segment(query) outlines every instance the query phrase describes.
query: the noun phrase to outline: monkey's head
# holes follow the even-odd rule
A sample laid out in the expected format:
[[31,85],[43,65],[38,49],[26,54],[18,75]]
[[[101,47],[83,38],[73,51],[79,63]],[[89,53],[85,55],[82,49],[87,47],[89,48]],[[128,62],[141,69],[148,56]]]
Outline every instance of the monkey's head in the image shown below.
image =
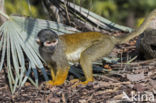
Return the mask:
[[36,42],[38,43],[40,47],[39,48],[40,52],[43,51],[49,53],[54,53],[55,47],[57,46],[58,42],[58,35],[53,31],[49,29],[44,29],[40,31],[39,32],[37,36]]

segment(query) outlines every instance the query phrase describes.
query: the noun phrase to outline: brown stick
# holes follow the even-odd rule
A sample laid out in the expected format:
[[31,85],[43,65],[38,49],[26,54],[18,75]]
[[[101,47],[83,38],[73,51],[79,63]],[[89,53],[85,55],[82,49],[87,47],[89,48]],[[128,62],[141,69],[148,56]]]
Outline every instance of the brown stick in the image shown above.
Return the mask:
[[[4,0],[0,0],[0,11],[5,13],[4,2]],[[0,26],[8,19],[4,17],[5,16],[0,15]]]

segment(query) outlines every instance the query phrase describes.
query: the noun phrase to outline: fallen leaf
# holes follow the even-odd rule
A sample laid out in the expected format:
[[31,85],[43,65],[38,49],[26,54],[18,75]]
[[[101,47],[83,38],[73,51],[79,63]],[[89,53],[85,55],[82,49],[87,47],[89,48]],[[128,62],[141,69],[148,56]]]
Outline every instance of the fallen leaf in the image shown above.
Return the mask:
[[104,64],[104,68],[109,70],[110,72],[112,69],[107,63],[105,66]]
[[150,80],[150,83],[155,90],[156,88],[156,80]]
[[145,79],[144,72],[139,73],[141,74],[127,74],[127,79],[128,79],[133,82],[139,81]]

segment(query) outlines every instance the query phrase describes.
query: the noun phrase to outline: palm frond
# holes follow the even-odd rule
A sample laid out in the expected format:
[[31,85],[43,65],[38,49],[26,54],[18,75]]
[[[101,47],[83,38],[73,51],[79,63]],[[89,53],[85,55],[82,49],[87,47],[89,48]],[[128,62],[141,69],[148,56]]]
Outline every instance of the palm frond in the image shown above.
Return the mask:
[[[114,23],[109,20],[105,18],[100,16],[100,15],[95,14],[95,13],[88,10],[84,8],[70,2],[68,4],[69,7],[73,9],[73,10],[78,12],[79,13],[83,16],[87,18],[89,20],[98,25],[98,27],[100,27],[104,29],[106,29],[106,24],[108,27],[107,28],[108,30],[112,30],[113,32],[113,28],[115,28],[126,32],[130,32],[133,30],[131,28],[127,27]],[[65,0],[60,0],[63,2],[65,2]]]
[[[44,3],[49,11],[49,14],[53,14],[58,15],[55,19],[58,20],[56,19],[65,18],[60,20],[65,23],[68,21],[69,24],[75,24],[76,26],[77,27],[83,30],[94,31],[100,31],[100,32],[104,30],[105,31],[112,31],[110,32],[119,31],[130,32],[133,30],[130,28],[125,26],[119,25],[107,19],[96,14],[89,10],[75,4],[65,0],[44,0]],[[54,7],[54,9],[52,8],[50,7]],[[52,19],[54,16],[52,15]],[[59,19],[58,21],[60,21]],[[63,21],[64,20],[66,21]]]

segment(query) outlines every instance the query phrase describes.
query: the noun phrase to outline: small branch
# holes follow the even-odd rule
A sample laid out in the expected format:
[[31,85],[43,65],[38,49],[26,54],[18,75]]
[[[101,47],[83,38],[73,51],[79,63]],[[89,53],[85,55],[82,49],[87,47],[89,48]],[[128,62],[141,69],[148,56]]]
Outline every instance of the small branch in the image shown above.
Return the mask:
[[[0,10],[0,15],[1,15],[7,19],[9,19],[9,16],[1,11]],[[0,18],[1,18],[1,17],[0,16]]]
[[9,16],[5,14],[4,4],[4,0],[0,0],[0,25],[2,25],[8,18],[9,20]]

